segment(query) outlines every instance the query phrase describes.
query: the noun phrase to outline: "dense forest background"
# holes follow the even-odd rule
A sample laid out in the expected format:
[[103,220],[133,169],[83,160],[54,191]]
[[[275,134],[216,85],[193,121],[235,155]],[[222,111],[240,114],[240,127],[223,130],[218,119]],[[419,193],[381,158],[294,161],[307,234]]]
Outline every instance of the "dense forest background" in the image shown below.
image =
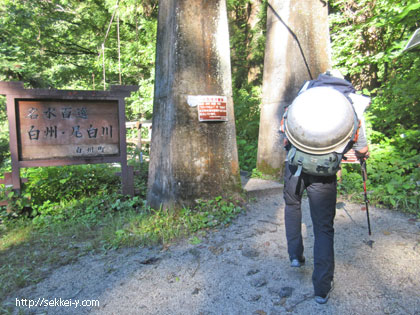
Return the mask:
[[[139,85],[140,89],[127,100],[127,120],[150,119],[152,114],[158,0],[0,0],[0,80],[7,81],[17,80],[32,88],[87,89],[102,89],[112,84]],[[419,131],[420,113],[420,51],[402,52],[408,40],[420,24],[420,3],[416,0],[329,0],[330,26],[334,67],[338,69],[363,93],[372,97],[372,104],[367,113],[367,118],[371,157],[368,161],[370,199],[373,204],[419,213],[420,203],[419,191],[420,181]],[[227,0],[230,31],[233,87],[239,154],[241,169],[259,174],[255,171],[265,42],[266,0]],[[344,195],[360,199],[361,185],[360,168],[356,165],[345,165],[339,191]],[[7,124],[4,97],[0,101],[0,160],[2,171],[10,169]],[[41,178],[60,176],[56,184],[70,186],[61,171],[33,171],[32,179],[38,178],[38,185],[33,184],[32,203],[36,194],[41,195],[39,183]],[[50,192],[40,197],[39,210],[43,207]]]

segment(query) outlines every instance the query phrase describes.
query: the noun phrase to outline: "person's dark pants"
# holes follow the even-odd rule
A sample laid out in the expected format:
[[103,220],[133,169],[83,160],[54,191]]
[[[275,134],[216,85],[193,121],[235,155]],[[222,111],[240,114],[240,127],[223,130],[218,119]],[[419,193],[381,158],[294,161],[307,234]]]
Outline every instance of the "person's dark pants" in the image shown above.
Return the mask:
[[306,189],[309,200],[310,212],[313,225],[314,237],[314,269],[312,279],[316,297],[327,294],[331,288],[331,283],[334,273],[334,220],[336,209],[336,201],[337,185],[336,176],[314,176],[302,173],[300,177],[292,176],[297,169],[286,162],[284,183],[285,215],[286,239],[287,237],[288,252],[290,259],[301,258],[304,250],[301,232],[301,201],[303,192]]

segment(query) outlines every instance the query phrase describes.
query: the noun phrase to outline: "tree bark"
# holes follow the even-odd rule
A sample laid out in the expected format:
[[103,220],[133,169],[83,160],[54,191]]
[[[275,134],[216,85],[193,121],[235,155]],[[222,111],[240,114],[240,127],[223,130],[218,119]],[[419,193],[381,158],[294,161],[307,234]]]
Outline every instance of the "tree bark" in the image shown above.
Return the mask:
[[[161,0],[159,4],[159,12],[156,57],[156,71],[153,116],[153,124],[147,200],[154,209],[161,206],[168,208],[192,204],[196,198],[210,198],[221,195],[228,195],[241,190],[236,141],[235,122],[233,109],[229,39],[227,17],[225,0],[204,1],[200,0]],[[218,95],[227,97],[227,122],[199,122],[197,108],[189,106],[187,100],[189,95]]]
[[321,1],[317,0],[302,1],[298,0],[272,0],[268,2],[267,15],[267,33],[263,79],[263,93],[261,109],[257,167],[262,173],[282,177],[286,153],[283,147],[283,136],[279,133],[280,123],[286,107],[291,104],[304,82],[311,79],[310,73],[314,78],[331,67],[328,21],[328,6]]

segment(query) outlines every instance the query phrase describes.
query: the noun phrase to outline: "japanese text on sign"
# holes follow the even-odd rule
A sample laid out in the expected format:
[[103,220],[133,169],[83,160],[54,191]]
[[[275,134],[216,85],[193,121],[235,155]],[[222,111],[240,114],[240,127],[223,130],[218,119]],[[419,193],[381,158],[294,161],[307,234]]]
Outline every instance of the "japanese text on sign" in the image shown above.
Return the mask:
[[202,95],[198,96],[188,96],[188,103],[198,107],[198,117],[200,122],[211,121],[227,121],[227,96],[209,96]]
[[43,159],[67,157],[94,156],[107,156],[119,154],[119,141],[118,102],[112,101],[97,101],[93,102],[83,101],[18,101],[19,133],[20,144],[21,149],[20,156],[21,160]]

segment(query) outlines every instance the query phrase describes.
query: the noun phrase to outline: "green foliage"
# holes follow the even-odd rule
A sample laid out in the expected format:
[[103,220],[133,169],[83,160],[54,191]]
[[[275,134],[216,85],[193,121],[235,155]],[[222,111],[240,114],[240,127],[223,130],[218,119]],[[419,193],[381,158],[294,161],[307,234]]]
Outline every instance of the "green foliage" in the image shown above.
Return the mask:
[[420,115],[419,104],[419,76],[420,58],[418,53],[401,53],[409,38],[418,27],[418,16],[420,12],[420,7],[417,1],[413,0],[396,1],[384,0],[371,2],[363,0],[347,1],[336,1],[330,3],[333,12],[330,16],[334,66],[349,76],[354,85],[373,97],[372,105],[370,109],[372,116],[372,127],[388,136],[394,136],[395,129],[401,126],[407,129],[414,129],[418,123]]
[[[176,239],[190,235],[208,228],[213,228],[217,226],[229,224],[234,217],[243,210],[234,202],[217,197],[210,200],[197,200],[196,206],[192,208],[183,208],[177,211],[160,209],[154,210],[147,207],[136,213],[124,213],[125,219],[117,224],[113,234],[110,235],[108,240],[113,247],[158,244],[167,244]],[[195,242],[199,242],[196,237]]]
[[103,193],[110,193],[120,186],[119,179],[115,174],[115,168],[107,165],[82,165],[78,166],[47,167],[39,168],[31,168],[27,169],[24,176],[28,177],[28,182],[25,186],[24,191],[31,194],[34,206],[41,205],[46,201],[52,202],[67,201],[80,198],[83,196],[91,196]]
[[[388,81],[383,84],[374,100],[370,109],[370,120],[375,129],[381,132],[385,137],[391,137],[418,131],[420,119],[420,85],[417,83],[420,82],[420,54],[406,54],[395,60],[394,64],[395,70],[390,76]],[[420,150],[418,139],[412,137],[415,143],[410,143],[412,147]]]
[[7,118],[6,110],[5,97],[1,96],[0,97],[0,169],[2,169],[7,161],[10,155],[9,148],[9,134]]
[[420,162],[420,157],[415,150],[397,150],[388,138],[387,140],[381,142],[379,147],[374,151],[375,155],[370,162],[370,170],[369,183],[373,188],[373,192],[371,198],[373,202],[391,208],[402,209],[413,213],[417,212],[420,206],[420,195],[418,191],[418,185],[420,178],[420,171],[417,167]]
[[249,0],[227,0],[227,4],[230,33],[232,76],[233,93],[237,139],[239,162],[241,170],[251,171],[256,166],[260,112],[262,78],[264,57],[266,14],[266,1],[261,2]]
[[[89,165],[54,167],[34,168],[26,169],[21,175],[28,178],[28,182],[23,185],[23,189],[21,195],[16,195],[13,191],[2,189],[0,192],[0,199],[6,199],[10,201],[9,210],[13,211],[15,215],[24,214],[34,218],[35,222],[41,219],[37,217],[45,217],[52,218],[59,221],[69,218],[75,210],[84,209],[83,213],[88,214],[92,211],[96,213],[98,209],[105,213],[108,209],[112,214],[112,210],[118,210],[118,203],[126,198],[118,194],[121,187],[121,179],[114,174],[120,170],[109,165],[101,164],[103,165]],[[135,178],[134,186],[140,195],[133,199],[136,203],[140,202],[135,198],[144,198],[146,194],[147,184],[147,163],[136,163],[135,169],[140,172]]]
[[234,92],[234,98],[237,135],[237,140],[239,160],[240,167],[242,170],[251,171],[255,167],[256,163],[258,144],[259,124],[260,110],[261,94],[260,87],[248,87],[248,89],[243,88]]
[[[380,144],[371,146],[372,156],[367,160],[368,170],[368,175],[367,188],[369,192],[369,200],[374,205],[382,207],[400,209],[417,215],[420,207],[420,195],[418,187],[420,186],[420,170],[418,166],[420,163],[420,157],[416,150],[402,149],[396,149],[400,145],[395,145],[394,140],[386,138]],[[354,200],[361,202],[363,189],[360,166],[344,165],[342,169],[342,182],[340,185],[340,192],[343,194],[353,196]]]
[[37,208],[38,215],[32,219],[33,226],[40,228],[45,227],[51,224],[60,224],[63,222],[72,222],[72,224],[80,224],[92,226],[100,225],[104,218],[111,219],[116,215],[116,213],[128,211],[129,212],[142,206],[143,205],[142,201],[139,197],[127,198],[116,193],[106,194],[102,193],[96,196],[86,197],[81,198],[80,200],[74,199],[68,202],[60,202],[52,203],[48,201],[41,206]]
[[106,85],[119,84],[117,25],[117,15],[119,20],[122,84],[137,84],[141,88],[127,101],[128,119],[135,119],[142,115],[149,118],[152,110],[151,103],[153,90],[154,70],[154,57],[157,21],[157,0],[149,0],[135,1],[131,0],[119,1],[118,11],[116,8],[117,1],[102,1],[90,0],[84,1],[68,0],[48,1],[0,0],[0,80],[19,80],[32,87],[43,87],[85,89],[103,89],[103,65],[102,42],[105,46],[105,63]]
[[[140,198],[145,199],[146,199],[147,190],[148,174],[149,163],[144,161],[140,163],[140,158],[137,160],[130,160],[128,164],[134,167],[134,172],[136,172],[135,176],[134,177],[134,187],[136,188],[137,194]],[[144,153],[142,156],[144,160]]]
[[275,181],[279,178],[273,175],[269,175],[265,173],[264,173],[260,170],[258,168],[254,168],[253,170],[252,168],[251,178],[257,178],[266,180],[270,180]]
[[229,23],[231,51],[232,77],[234,90],[239,89],[252,82],[254,86],[262,84],[262,72],[264,56],[265,40],[266,12],[266,0],[261,2],[252,0],[227,0],[227,4]]
[[333,46],[333,53],[334,65],[339,68],[346,74],[348,74],[354,84],[361,89],[365,88],[374,93],[386,80],[393,72],[393,63],[410,36],[418,26],[418,16],[420,9],[416,0],[390,0],[370,1],[362,0],[346,1],[336,0],[330,1],[331,11],[330,17],[331,25],[331,35]]
[[[418,83],[420,79],[420,57],[418,52],[401,53],[409,38],[419,26],[418,21],[420,6],[416,0],[405,0],[393,1],[389,0],[371,1],[360,0],[346,1],[336,0],[330,2],[331,10],[331,32],[334,65],[349,77],[356,87],[372,97],[372,103],[367,113],[368,131],[371,153],[371,157],[368,161],[369,173],[368,187],[371,202],[376,205],[405,210],[414,213],[420,214],[419,193],[419,154],[420,88]],[[340,186],[341,192],[360,197],[360,181],[359,169],[346,165],[343,169],[343,180]]]
[[8,160],[10,156],[9,147],[8,130],[8,126],[6,125],[2,125],[4,126],[0,126],[0,169],[1,169],[5,166],[7,166],[5,164]]

